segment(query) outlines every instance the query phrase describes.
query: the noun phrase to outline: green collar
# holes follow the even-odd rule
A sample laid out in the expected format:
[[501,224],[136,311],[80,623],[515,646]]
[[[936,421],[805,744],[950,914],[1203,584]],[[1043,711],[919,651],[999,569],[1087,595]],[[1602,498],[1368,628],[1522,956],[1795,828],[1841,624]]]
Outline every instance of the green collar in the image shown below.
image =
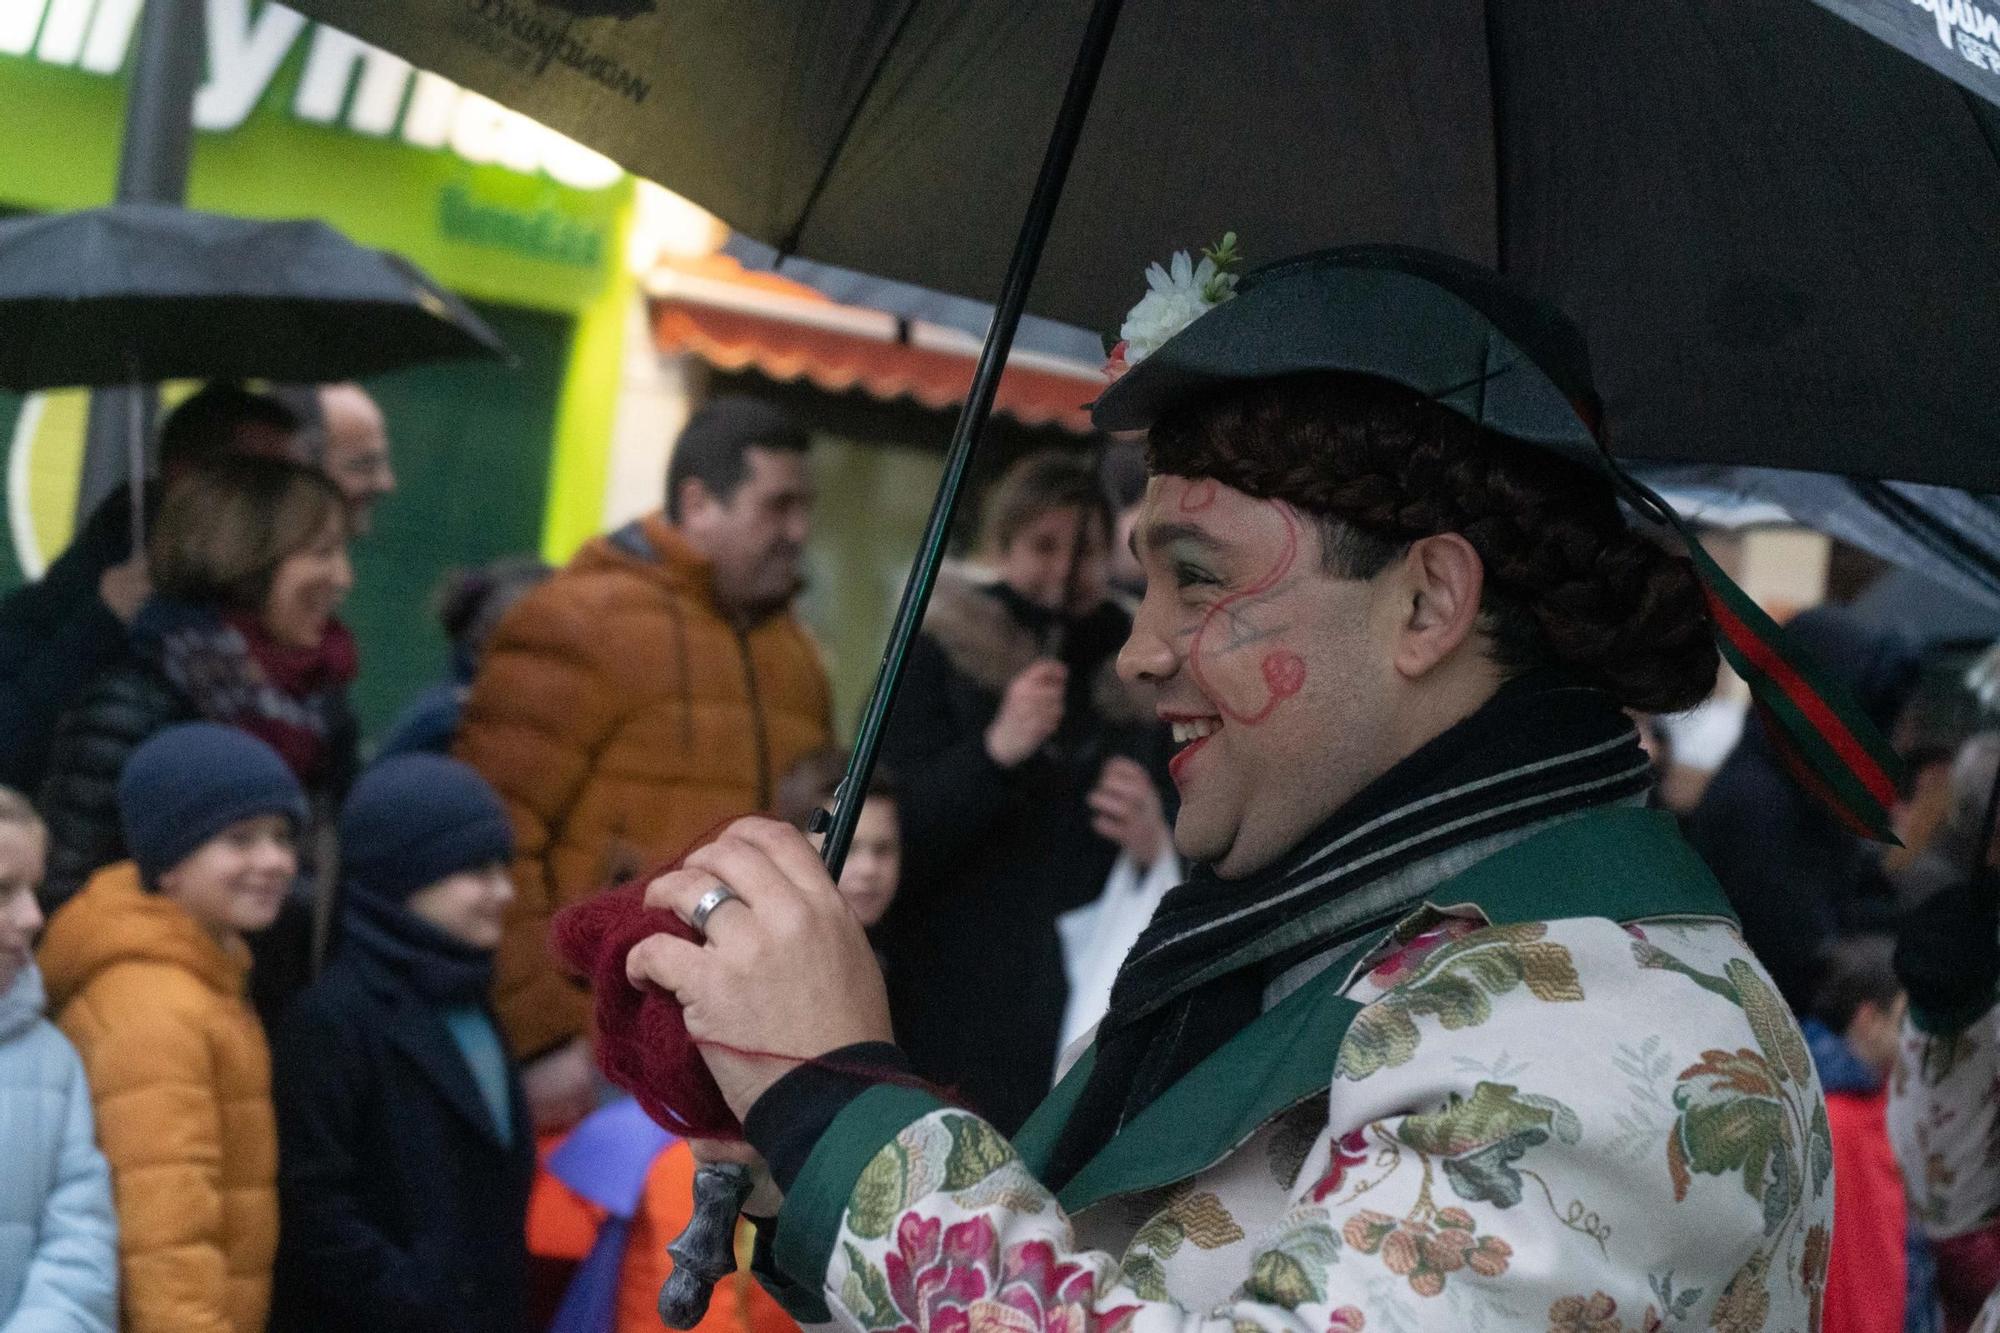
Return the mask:
[[[1058,1200],[1071,1216],[1110,1197],[1152,1190],[1192,1177],[1229,1155],[1272,1117],[1325,1090],[1350,1024],[1362,1006],[1341,995],[1351,968],[1388,933],[1386,929],[1361,940],[1306,984],[1245,1028],[1129,1122],[1062,1190]],[[1665,814],[1621,805],[1566,819],[1442,881],[1424,900],[1442,911],[1471,905],[1495,925],[1600,916],[1624,923],[1672,916],[1736,920],[1719,886]],[[1026,1165],[1038,1178],[1095,1062],[1092,1046],[1013,1139]]]

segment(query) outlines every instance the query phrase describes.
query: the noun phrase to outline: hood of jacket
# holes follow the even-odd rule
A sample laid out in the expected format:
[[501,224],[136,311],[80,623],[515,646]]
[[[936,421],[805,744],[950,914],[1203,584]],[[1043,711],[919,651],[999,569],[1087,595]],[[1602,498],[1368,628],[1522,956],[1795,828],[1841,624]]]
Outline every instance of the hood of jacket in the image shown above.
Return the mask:
[[38,956],[51,1006],[58,1012],[98,974],[119,963],[138,962],[172,966],[188,972],[219,994],[238,997],[245,991],[250,965],[249,949],[239,941],[226,948],[173,899],[141,889],[136,865],[128,860],[100,870],[79,894],[57,911],[46,932]]
[[[1035,632],[1016,617],[994,589],[994,583],[963,563],[941,567],[926,614],[923,631],[936,642],[955,671],[991,693],[1001,693],[1015,676],[1043,654]],[[1109,722],[1125,724],[1150,720],[1153,712],[1140,693],[1129,687],[1116,675],[1116,651],[1107,655],[1092,676],[1091,700],[1100,715]]]
[[556,576],[560,578],[618,573],[636,577],[656,585],[674,599],[689,599],[721,616],[722,612],[715,598],[712,564],[684,539],[662,513],[654,512],[589,541]]
[[37,966],[31,958],[5,992],[0,992],[0,1043],[11,1041],[33,1028],[42,1018],[46,1001],[43,982]]

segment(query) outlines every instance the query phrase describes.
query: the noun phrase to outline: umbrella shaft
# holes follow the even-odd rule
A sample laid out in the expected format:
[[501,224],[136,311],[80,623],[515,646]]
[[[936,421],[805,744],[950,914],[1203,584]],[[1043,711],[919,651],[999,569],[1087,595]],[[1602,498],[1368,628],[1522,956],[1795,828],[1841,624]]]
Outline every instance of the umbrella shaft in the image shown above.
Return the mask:
[[837,881],[857,823],[910,646],[922,622],[979,435],[990,411],[1114,31],[1123,0],[1095,0],[1017,241],[972,382],[955,427],[941,484],[893,625],[874,688],[861,721],[850,766],[835,801],[822,858]]

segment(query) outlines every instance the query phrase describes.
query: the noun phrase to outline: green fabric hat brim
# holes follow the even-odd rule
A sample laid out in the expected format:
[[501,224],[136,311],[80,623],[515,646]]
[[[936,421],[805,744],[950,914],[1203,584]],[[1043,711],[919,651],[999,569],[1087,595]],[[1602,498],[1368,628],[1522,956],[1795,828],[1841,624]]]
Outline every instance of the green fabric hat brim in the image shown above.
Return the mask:
[[1395,269],[1307,259],[1288,263],[1246,277],[1237,295],[1208,311],[1120,377],[1091,405],[1094,425],[1107,432],[1146,430],[1162,415],[1187,401],[1237,383],[1321,370],[1365,374],[1406,386],[1490,431],[1596,466],[1601,465],[1599,445],[1571,402],[1543,370],[1476,307],[1427,277]]

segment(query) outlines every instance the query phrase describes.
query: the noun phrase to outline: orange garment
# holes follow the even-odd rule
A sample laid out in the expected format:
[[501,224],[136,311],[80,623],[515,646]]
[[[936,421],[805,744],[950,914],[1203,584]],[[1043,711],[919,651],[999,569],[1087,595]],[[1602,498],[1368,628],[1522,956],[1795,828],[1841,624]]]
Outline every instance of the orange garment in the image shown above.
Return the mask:
[[526,1222],[528,1253],[537,1258],[579,1263],[587,1257],[606,1216],[605,1210],[574,1193],[547,1168],[550,1156],[569,1138],[569,1130],[537,1136],[537,1168],[531,1187]]
[[52,1014],[81,1055],[92,1091],[100,1145],[111,1166],[119,1229],[122,1327],[130,1333],[260,1333],[265,1327],[278,1234],[277,1141],[268,1050],[261,1026],[245,995],[251,956],[240,940],[225,948],[174,900],[143,890],[133,862],[107,866],[54,915],[39,952]]
[[516,838],[515,897],[496,958],[495,1007],[516,1056],[528,1061],[589,1030],[589,994],[562,973],[547,947],[549,921],[558,910],[649,864],[676,854],[723,820],[768,809],[776,781],[802,757],[829,742],[831,692],[812,640],[790,613],[779,613],[746,630],[731,623],[714,600],[710,568],[658,513],[586,546],[565,568],[531,592],[502,619],[468,698],[455,752],[493,783],[508,806]]
[[[646,1178],[620,1270],[616,1309],[616,1333],[659,1333],[659,1290],[672,1266],[665,1247],[680,1234],[690,1217],[695,1164],[686,1142],[676,1139],[654,1159]],[[578,1195],[544,1167],[537,1175],[528,1213],[529,1253],[541,1258],[580,1261],[588,1255],[606,1213]],[[798,1327],[749,1271],[753,1233],[745,1224],[737,1234],[739,1271],[717,1286],[708,1314],[695,1327],[698,1333],[798,1333]],[[568,1136],[555,1134],[541,1139],[539,1156],[543,1164]]]
[[[686,1142],[677,1140],[658,1156],[649,1172],[619,1281],[617,1333],[654,1333],[660,1326],[658,1303],[660,1289],[672,1266],[664,1249],[681,1232],[691,1216],[692,1184],[696,1164]],[[717,1285],[708,1314],[695,1326],[698,1333],[798,1333],[799,1327],[749,1271],[753,1232],[746,1223],[737,1232],[738,1271]]]

